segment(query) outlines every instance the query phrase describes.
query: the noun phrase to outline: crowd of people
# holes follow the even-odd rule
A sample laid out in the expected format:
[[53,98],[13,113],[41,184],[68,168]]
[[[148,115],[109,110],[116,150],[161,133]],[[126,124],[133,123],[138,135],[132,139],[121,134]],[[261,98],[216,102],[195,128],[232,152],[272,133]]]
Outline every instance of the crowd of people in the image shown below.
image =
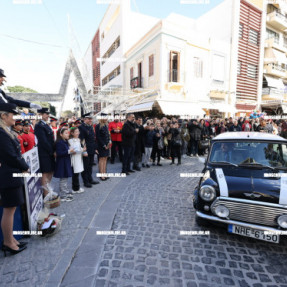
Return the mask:
[[[13,177],[14,173],[30,173],[30,169],[21,154],[25,153],[37,146],[44,198],[51,191],[51,181],[53,177],[59,179],[59,194],[62,201],[72,202],[75,194],[84,192],[84,188],[80,186],[80,173],[83,180],[84,187],[89,188],[98,183],[93,172],[93,165],[98,164],[99,179],[103,181],[108,180],[107,163],[114,164],[117,158],[122,165],[121,172],[127,176],[136,171],[153,166],[162,166],[161,160],[165,159],[170,160],[170,165],[176,164],[180,166],[182,157],[204,155],[208,151],[210,139],[222,133],[229,132],[254,131],[272,133],[287,138],[287,120],[272,121],[261,118],[252,119],[246,118],[235,119],[231,118],[193,119],[186,120],[179,117],[144,117],[128,113],[124,118],[116,114],[111,118],[104,113],[95,118],[92,113],[84,114],[81,119],[75,117],[58,119],[50,114],[49,110],[36,104],[14,99],[6,95],[4,91],[0,89],[0,177],[1,185],[0,190],[1,202],[3,209],[1,224],[4,240],[2,244],[2,251],[14,254],[21,252],[27,247],[25,242],[18,242],[13,235],[13,223],[16,207],[24,203],[24,180],[20,177]],[[23,107],[22,119],[15,119],[15,115],[20,116],[17,107]],[[0,69],[0,87],[5,79],[4,71]],[[72,182],[72,188],[70,189],[68,182],[69,177]],[[34,113],[28,110],[34,108]]]

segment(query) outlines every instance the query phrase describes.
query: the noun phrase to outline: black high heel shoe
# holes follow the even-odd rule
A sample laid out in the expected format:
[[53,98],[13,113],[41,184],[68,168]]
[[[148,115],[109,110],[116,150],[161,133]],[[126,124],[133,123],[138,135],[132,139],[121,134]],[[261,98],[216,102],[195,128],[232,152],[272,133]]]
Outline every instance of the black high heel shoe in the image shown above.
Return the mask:
[[[25,246],[29,243],[27,242],[25,242],[19,241],[19,244],[16,245],[20,248]],[[2,241],[1,244],[1,246],[4,246],[4,241]]]
[[2,248],[3,253],[4,251],[4,255],[6,258],[6,253],[7,251],[11,253],[10,254],[14,255],[21,252],[27,248],[27,246],[23,246],[17,250],[11,249],[10,247],[3,245]]

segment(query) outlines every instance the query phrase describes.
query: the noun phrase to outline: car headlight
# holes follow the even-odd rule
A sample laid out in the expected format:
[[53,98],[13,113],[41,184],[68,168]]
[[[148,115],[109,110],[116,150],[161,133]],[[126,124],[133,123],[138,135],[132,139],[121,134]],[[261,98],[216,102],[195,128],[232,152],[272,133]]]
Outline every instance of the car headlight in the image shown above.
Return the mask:
[[211,186],[207,185],[205,185],[201,187],[199,193],[200,197],[204,200],[210,202],[208,201],[212,201],[216,196],[216,192],[215,189]]
[[218,205],[214,210],[215,213],[218,217],[223,218],[227,218],[229,216],[229,212],[230,213],[228,208],[223,205]]
[[286,229],[287,227],[287,215],[285,214],[280,216],[279,216],[277,220],[278,225],[282,228]]

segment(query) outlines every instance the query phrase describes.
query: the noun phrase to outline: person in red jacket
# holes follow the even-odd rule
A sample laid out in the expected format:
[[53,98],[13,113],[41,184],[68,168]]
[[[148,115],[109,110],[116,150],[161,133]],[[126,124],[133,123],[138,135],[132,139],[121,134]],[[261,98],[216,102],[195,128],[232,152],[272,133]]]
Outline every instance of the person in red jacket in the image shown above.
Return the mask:
[[30,124],[29,120],[23,120],[23,134],[21,136],[23,140],[23,144],[25,151],[26,152],[32,149],[35,145],[35,136],[34,134],[30,132]]
[[111,161],[110,159],[111,164],[113,164],[115,159],[116,153],[116,146],[118,149],[118,151],[120,162],[122,162],[122,156],[123,158],[122,149],[122,132],[123,124],[119,120],[117,117],[119,115],[114,115],[116,116],[114,120],[114,121],[109,123],[109,129],[111,136],[112,143],[111,154]]
[[21,119],[19,119],[15,121],[15,125],[12,128],[13,132],[16,134],[18,139],[20,143],[21,150],[21,154],[25,153],[25,149],[24,148],[22,136],[21,137],[23,130],[23,124]]

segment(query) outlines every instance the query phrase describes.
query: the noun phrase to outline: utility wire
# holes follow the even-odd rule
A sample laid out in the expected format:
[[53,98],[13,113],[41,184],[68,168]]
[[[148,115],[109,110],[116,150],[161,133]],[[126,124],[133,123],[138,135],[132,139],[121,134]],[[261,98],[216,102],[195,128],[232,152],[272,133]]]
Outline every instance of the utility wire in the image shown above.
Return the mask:
[[39,42],[25,39],[12,36],[5,34],[1,34],[0,32],[0,36],[2,36],[18,40],[30,43],[34,43],[40,45],[53,47],[62,48],[67,48],[67,46],[63,46],[50,44],[46,43]]

